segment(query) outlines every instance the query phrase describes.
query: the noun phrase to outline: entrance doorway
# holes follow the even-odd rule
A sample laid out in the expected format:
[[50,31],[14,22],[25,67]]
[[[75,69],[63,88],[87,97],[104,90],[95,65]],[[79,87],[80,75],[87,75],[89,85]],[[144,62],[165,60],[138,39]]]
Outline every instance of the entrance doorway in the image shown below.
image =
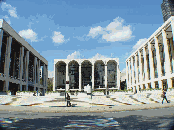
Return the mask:
[[19,84],[9,82],[9,89],[11,93],[11,95],[16,95],[16,93],[18,90]]

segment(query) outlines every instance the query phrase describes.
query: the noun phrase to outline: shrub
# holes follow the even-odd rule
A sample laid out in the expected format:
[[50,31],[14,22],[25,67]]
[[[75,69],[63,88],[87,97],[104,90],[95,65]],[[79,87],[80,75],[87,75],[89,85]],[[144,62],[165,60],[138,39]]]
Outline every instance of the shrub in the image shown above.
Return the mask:
[[[9,90],[7,91],[6,92],[6,93],[10,93],[12,91]],[[1,92],[1,91],[0,90],[0,92]]]

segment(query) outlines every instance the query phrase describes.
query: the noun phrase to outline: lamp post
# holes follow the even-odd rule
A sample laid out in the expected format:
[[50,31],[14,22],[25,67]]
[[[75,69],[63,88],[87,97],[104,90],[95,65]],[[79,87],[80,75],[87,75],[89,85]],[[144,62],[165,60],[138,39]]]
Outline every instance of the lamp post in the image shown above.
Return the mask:
[[[91,87],[91,101],[92,99],[92,85]],[[92,77],[90,75],[90,79],[92,83]]]
[[[65,86],[65,102],[66,100],[66,84]],[[67,80],[66,83],[67,85]]]

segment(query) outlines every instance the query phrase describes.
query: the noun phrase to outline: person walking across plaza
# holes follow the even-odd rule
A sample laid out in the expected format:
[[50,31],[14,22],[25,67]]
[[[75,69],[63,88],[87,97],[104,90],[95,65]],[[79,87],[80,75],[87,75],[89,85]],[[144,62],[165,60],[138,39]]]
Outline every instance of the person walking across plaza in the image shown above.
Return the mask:
[[161,98],[162,97],[163,98],[162,103],[163,105],[164,98],[168,104],[169,103],[167,99],[166,94],[167,89],[165,88],[162,92]]
[[70,106],[71,106],[70,99],[70,97],[68,93],[67,94],[67,107]]

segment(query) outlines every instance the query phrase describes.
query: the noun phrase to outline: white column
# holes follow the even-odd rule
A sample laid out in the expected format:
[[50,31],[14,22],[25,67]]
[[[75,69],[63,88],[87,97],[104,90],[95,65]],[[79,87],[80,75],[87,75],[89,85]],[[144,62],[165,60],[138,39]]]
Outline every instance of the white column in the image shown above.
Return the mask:
[[5,87],[4,91],[8,91],[9,89],[9,70],[10,60],[11,48],[12,42],[12,38],[10,35],[7,39],[7,43],[5,57],[5,67],[4,72],[6,80],[5,81]]
[[120,89],[120,72],[119,65],[119,61],[117,59],[117,85],[119,91]]
[[[172,55],[172,62],[173,64],[170,66],[173,66],[173,70],[172,73],[174,73],[174,47],[173,43],[173,39],[170,39],[171,43],[171,52],[170,52]],[[174,37],[174,36],[173,35],[173,37]]]
[[107,63],[105,66],[105,87],[107,90]]
[[158,38],[156,37],[154,37],[155,41],[156,55],[157,63],[158,77],[159,79],[162,75],[162,71],[161,64],[160,54],[160,50],[158,42]]
[[170,78],[167,79],[168,88],[171,88],[172,86],[172,79]]
[[138,65],[137,60],[138,62],[138,57],[136,53],[135,58],[135,63],[136,75],[136,84],[138,84]]
[[[54,66],[54,79],[53,86],[53,90],[54,92],[57,87],[57,66],[55,61]],[[44,76],[46,75],[45,68],[45,63],[44,66]],[[46,84],[45,83],[45,76],[44,78],[44,87]]]
[[[45,79],[46,81],[45,76],[46,72],[45,71],[45,63],[43,63],[42,75],[43,79],[43,84],[44,88],[46,86]],[[53,86],[53,90],[54,92],[55,82],[55,66],[54,69],[54,75]],[[55,65],[55,64],[54,63],[54,65]]]
[[[46,71],[46,64],[44,63],[44,87],[46,87],[47,86],[47,79],[46,78],[47,71]],[[56,75],[56,78],[57,78],[57,75]],[[58,80],[56,79],[56,80]],[[57,81],[56,82],[57,82]]]
[[138,53],[136,53],[135,56],[135,68],[136,72],[135,70],[136,74],[136,84],[137,92],[139,92],[139,89],[138,82],[139,84],[138,79],[138,72],[139,74],[138,69],[138,55],[137,57]]
[[[148,79],[148,75],[147,64],[147,59],[146,55],[147,55],[145,47],[143,47],[143,51],[144,61],[144,67],[145,81],[149,80]],[[148,84],[146,83],[145,82],[146,90],[148,88]]]
[[46,81],[45,79],[46,84],[47,85],[45,85],[47,89],[48,85],[48,82],[47,84],[48,76],[48,65],[44,66],[46,67],[46,72],[45,70],[46,74],[45,77],[46,75]]
[[129,88],[130,90],[132,85],[131,80],[131,60],[129,58],[128,62],[129,66]]
[[172,55],[173,67],[173,74],[174,72],[174,46],[173,48],[174,44],[173,46],[174,36],[174,19],[171,20],[171,25],[173,37],[172,44]]
[[165,66],[166,70],[165,68],[166,73],[165,76],[166,76],[170,74],[171,74],[170,60],[169,53],[169,46],[168,46],[166,33],[163,28],[162,30],[163,42],[164,46],[165,58]]
[[[151,45],[149,41],[148,44],[149,56],[150,60],[149,58],[150,64],[150,72],[151,80],[154,80],[154,59],[152,53],[152,43]],[[155,88],[155,82],[153,81],[151,81],[151,87],[154,88]]]
[[150,64],[150,72],[151,80],[155,79],[154,78],[154,60],[152,52],[152,43],[151,45],[149,41],[148,43],[149,56],[150,60],[149,58]]
[[158,81],[159,87],[160,90],[161,88],[162,90],[163,86],[162,84],[163,84],[161,80]]
[[127,88],[127,90],[129,86],[128,75],[129,70],[128,69],[128,61],[126,61],[126,78]]
[[[139,77],[140,81],[139,79],[139,83],[142,83],[143,79],[141,78],[143,78],[142,73],[142,58],[141,60],[142,56],[141,58],[141,53],[142,52],[138,51],[139,61],[139,68],[140,72]],[[141,89],[142,88],[142,84],[140,84]]]
[[22,82],[23,68],[23,63],[24,51],[24,47],[22,47],[24,46],[20,47],[20,91],[22,91]]
[[26,91],[28,91],[28,81],[29,75],[28,77],[29,72],[28,74],[29,61],[29,51],[27,51],[26,54],[26,74],[25,72],[26,76],[25,79],[26,77]]
[[[2,48],[3,30],[2,29],[0,29],[0,55],[1,55],[1,48]],[[1,64],[1,60],[0,60],[0,64]],[[0,65],[0,66],[2,66]],[[1,68],[2,68],[2,67]]]
[[13,79],[15,76],[15,70],[16,72],[15,67],[16,62],[15,64],[16,60],[15,62],[16,54],[16,52],[14,52],[13,60],[14,58],[13,62],[14,60],[13,67]]
[[94,64],[92,62],[92,88],[94,91]]
[[38,84],[40,84],[40,60],[38,60]]
[[132,73],[132,85],[133,87],[135,83],[134,78],[134,65],[133,56],[131,57],[131,61]]
[[82,84],[81,79],[82,81],[81,74],[81,62],[79,65],[79,91],[81,91],[81,82]]
[[147,66],[147,60],[146,55],[147,55],[145,47],[143,47],[143,51],[144,61],[144,69],[145,77],[145,81],[149,80],[148,79],[148,74],[147,71],[148,73]]
[[[66,81],[69,81],[69,73],[68,66],[68,62],[66,65]],[[66,84],[66,91],[70,90],[69,89],[69,84]]]
[[37,78],[36,77],[36,67],[37,61],[37,57],[34,57],[34,91],[36,91],[36,85],[35,87],[36,81]]

